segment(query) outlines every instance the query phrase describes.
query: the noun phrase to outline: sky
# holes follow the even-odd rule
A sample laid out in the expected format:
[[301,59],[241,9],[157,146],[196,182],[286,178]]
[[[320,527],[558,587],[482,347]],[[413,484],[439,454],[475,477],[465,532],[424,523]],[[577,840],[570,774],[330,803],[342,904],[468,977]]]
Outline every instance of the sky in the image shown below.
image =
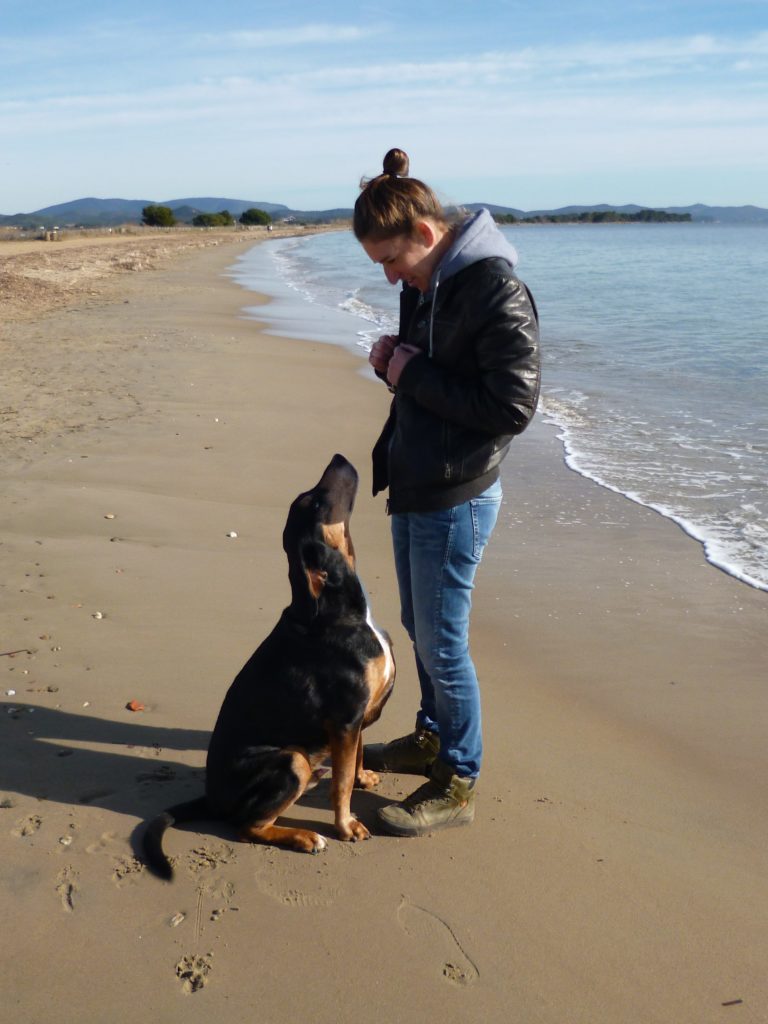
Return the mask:
[[239,0],[109,0],[0,0],[0,213],[27,212],[86,196],[162,200],[210,196],[279,203],[304,211],[352,206],[362,177],[377,174],[386,149],[399,145],[411,156],[411,173],[431,184],[446,203],[486,202],[527,210],[600,203],[658,206],[768,204],[768,0],[477,0],[473,3],[425,0],[246,2]]

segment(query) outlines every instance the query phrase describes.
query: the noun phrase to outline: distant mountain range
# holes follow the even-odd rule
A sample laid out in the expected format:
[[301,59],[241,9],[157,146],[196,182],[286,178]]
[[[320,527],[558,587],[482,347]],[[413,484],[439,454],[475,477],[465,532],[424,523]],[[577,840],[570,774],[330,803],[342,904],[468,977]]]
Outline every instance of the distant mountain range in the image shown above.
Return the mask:
[[[85,198],[44,208],[33,212],[0,216],[0,226],[40,227],[69,226],[106,227],[129,223],[140,223],[144,206],[155,204],[171,207],[179,221],[189,223],[198,213],[217,213],[227,209],[236,219],[246,210],[254,207],[264,210],[276,220],[292,219],[307,222],[326,222],[351,218],[353,210],[342,208],[318,211],[300,211],[272,202],[204,197],[198,197],[163,201]],[[688,206],[652,207],[668,213],[689,214],[694,222],[716,222],[736,224],[768,223],[768,209],[751,205],[735,207],[714,207],[701,204]],[[527,211],[493,204],[471,203],[464,207],[473,211],[485,205],[493,214],[510,214],[521,220],[532,217],[614,211],[618,213],[631,214],[649,208],[631,204],[620,206],[603,204],[591,206],[567,206],[552,210]]]
[[491,204],[474,203],[465,205],[465,209],[474,210],[484,206],[494,215],[512,214],[519,219],[558,215],[562,216],[577,215],[583,213],[613,212],[623,214],[633,214],[645,209],[653,209],[673,214],[690,214],[692,222],[747,223],[768,223],[768,209],[750,205],[735,207],[714,207],[701,204],[686,206],[664,206],[646,207],[630,204],[619,206],[604,204],[588,206],[573,205],[554,209],[525,211]]
[[288,206],[262,201],[249,201],[225,198],[199,197],[160,201],[154,200],[128,200],[116,198],[101,199],[89,197],[40,209],[36,211],[8,216],[0,215],[0,226],[46,227],[61,226],[107,227],[130,223],[141,223],[143,208],[149,205],[160,205],[172,208],[178,221],[188,224],[199,213],[217,213],[227,209],[236,219],[247,209],[257,208],[269,213],[275,221],[290,218],[307,221],[325,221],[351,217],[352,210],[301,211],[291,210]]

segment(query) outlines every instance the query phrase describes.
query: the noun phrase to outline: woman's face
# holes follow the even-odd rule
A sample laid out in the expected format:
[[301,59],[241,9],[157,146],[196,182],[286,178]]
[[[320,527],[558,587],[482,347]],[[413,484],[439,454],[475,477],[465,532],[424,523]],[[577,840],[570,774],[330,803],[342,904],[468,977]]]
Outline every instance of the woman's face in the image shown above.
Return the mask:
[[429,221],[418,221],[412,234],[401,234],[382,241],[363,240],[361,244],[370,259],[375,263],[381,264],[388,282],[393,285],[401,281],[424,292],[428,291],[431,277],[446,247],[445,240],[450,234],[446,229]]

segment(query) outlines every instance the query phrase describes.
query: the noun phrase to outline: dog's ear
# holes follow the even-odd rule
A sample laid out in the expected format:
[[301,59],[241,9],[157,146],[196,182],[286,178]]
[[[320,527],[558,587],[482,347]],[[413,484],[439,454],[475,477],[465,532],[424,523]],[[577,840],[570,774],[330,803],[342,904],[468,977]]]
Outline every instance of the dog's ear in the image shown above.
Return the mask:
[[342,581],[341,560],[337,552],[323,543],[313,540],[303,545],[301,551],[301,561],[308,585],[309,591],[315,600],[319,599],[324,590],[338,588]]
[[328,550],[324,544],[312,540],[300,546],[296,576],[292,585],[295,607],[302,609],[304,615],[310,620],[318,614],[318,603],[327,587],[333,587],[336,581],[333,567],[328,558]]
[[328,580],[328,573],[324,570],[316,568],[305,568],[310,593],[315,600],[319,598]]

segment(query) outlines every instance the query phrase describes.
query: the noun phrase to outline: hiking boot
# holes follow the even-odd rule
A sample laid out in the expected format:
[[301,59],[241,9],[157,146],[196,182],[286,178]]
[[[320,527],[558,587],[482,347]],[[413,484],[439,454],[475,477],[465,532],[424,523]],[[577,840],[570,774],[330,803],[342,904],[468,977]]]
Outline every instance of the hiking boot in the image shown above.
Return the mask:
[[476,779],[459,777],[453,773],[451,767],[439,760],[434,761],[429,780],[401,802],[389,805],[379,810],[378,815],[386,831],[394,835],[405,837],[422,836],[438,830],[468,825],[474,820],[474,808]]
[[384,744],[370,744],[364,746],[363,759],[364,768],[380,772],[395,772],[407,774],[428,775],[440,749],[440,740],[437,734],[417,724],[414,732]]

